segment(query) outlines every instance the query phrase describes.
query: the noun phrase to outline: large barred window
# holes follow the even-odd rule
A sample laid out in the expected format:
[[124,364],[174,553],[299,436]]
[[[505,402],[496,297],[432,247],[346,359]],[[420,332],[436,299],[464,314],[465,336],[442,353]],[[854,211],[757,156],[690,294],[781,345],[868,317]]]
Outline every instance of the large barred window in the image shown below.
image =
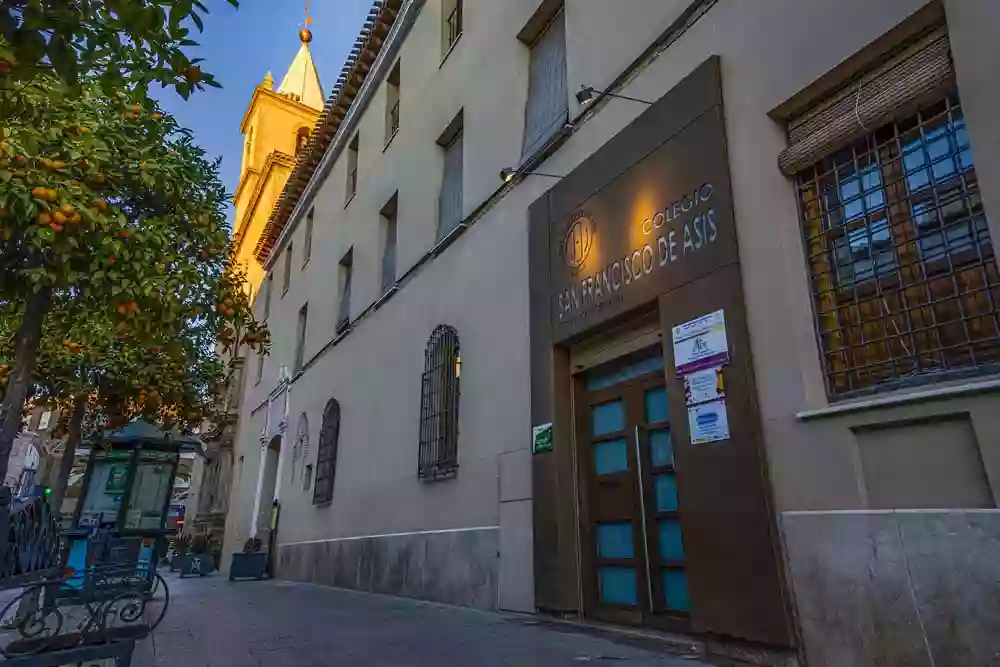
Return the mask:
[[1000,361],[1000,281],[959,96],[956,91],[946,33],[938,29],[874,72],[849,85],[840,95],[789,124],[790,147],[781,157],[782,168],[796,178],[821,355],[831,396],[985,371]]
[[322,426],[320,432],[313,490],[313,504],[323,504],[332,501],[333,494],[341,417],[340,405],[335,399],[331,399],[327,404],[323,414]]
[[457,458],[458,428],[461,363],[459,340],[456,329],[442,324],[435,329],[428,343],[425,353],[425,364],[422,379],[418,474],[421,479],[431,480],[452,476],[457,472],[458,464]]

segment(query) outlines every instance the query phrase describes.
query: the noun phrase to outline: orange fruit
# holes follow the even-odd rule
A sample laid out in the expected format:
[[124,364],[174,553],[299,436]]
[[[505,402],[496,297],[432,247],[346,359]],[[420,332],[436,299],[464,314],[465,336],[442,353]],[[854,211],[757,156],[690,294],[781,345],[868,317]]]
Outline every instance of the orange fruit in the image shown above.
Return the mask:
[[116,311],[120,314],[126,314],[127,310],[126,306],[122,303],[119,303],[116,307]]
[[14,158],[15,164],[20,167],[24,167],[28,161],[25,155],[19,155]]
[[201,68],[198,66],[191,66],[184,72],[184,76],[187,82],[191,84],[196,84],[201,80],[202,76]]
[[45,200],[51,202],[57,201],[58,194],[57,190],[53,189],[47,189]]
[[119,236],[126,239],[132,236],[132,231],[128,230],[122,230],[119,232]]
[[79,212],[75,211],[67,217],[68,222],[75,224],[81,220],[81,216]]
[[51,214],[52,219],[54,224],[64,225],[68,219],[66,215],[60,210],[55,212]]
[[110,255],[108,258],[108,264],[112,266],[116,263],[116,259],[115,255]]
[[63,231],[64,228],[63,225],[54,222],[50,224],[50,228],[54,230],[54,231],[58,233]]
[[142,107],[138,104],[133,104],[130,108],[131,112],[134,114],[138,114],[142,109]]
[[40,212],[37,217],[37,223],[41,225],[47,225],[51,224],[52,220],[52,216],[47,212]]
[[102,199],[98,199],[94,201],[94,206],[100,211],[105,213],[108,209],[108,204],[106,200]]
[[0,76],[4,76],[8,75],[12,71],[13,67],[9,61],[5,59],[0,59]]
[[154,120],[162,119],[164,117],[163,114],[158,113],[154,113],[150,115],[150,118]]
[[75,209],[70,203],[65,203],[60,206],[60,211],[65,214],[69,215],[73,213]]
[[7,209],[3,207],[0,207],[0,219],[7,217],[9,213]]
[[32,189],[31,194],[32,196],[43,200],[47,200],[49,191],[48,189],[40,186]]

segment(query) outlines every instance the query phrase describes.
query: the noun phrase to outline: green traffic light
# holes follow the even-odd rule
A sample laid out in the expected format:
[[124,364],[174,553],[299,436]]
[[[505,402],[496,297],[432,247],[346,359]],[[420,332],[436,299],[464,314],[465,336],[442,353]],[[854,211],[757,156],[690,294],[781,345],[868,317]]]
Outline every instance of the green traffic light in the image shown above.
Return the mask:
[[51,487],[45,487],[43,492],[45,496],[47,496],[51,495],[52,490]]

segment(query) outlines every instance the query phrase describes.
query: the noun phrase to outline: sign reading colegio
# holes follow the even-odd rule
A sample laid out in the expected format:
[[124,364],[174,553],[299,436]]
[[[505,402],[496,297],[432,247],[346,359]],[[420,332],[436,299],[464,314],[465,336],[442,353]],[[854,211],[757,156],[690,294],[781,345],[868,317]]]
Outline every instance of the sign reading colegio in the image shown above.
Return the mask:
[[557,339],[572,335],[662,294],[735,258],[735,243],[722,121],[710,113],[700,118],[580,205],[560,223],[552,225],[550,269],[552,320]]

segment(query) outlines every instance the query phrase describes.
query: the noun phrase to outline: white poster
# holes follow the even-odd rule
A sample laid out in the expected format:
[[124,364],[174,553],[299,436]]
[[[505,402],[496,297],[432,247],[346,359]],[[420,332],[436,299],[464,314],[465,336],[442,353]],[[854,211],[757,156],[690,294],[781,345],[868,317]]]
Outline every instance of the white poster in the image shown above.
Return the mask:
[[719,310],[709,314],[673,327],[672,332],[674,356],[677,376],[682,376],[707,368],[729,363],[728,341],[725,328],[724,311]]
[[723,381],[723,371],[721,366],[716,366],[691,373],[684,376],[685,394],[686,402],[688,406],[717,400],[725,396]]
[[727,440],[730,436],[726,406],[724,399],[712,402],[688,407],[689,426],[692,444],[697,444]]

